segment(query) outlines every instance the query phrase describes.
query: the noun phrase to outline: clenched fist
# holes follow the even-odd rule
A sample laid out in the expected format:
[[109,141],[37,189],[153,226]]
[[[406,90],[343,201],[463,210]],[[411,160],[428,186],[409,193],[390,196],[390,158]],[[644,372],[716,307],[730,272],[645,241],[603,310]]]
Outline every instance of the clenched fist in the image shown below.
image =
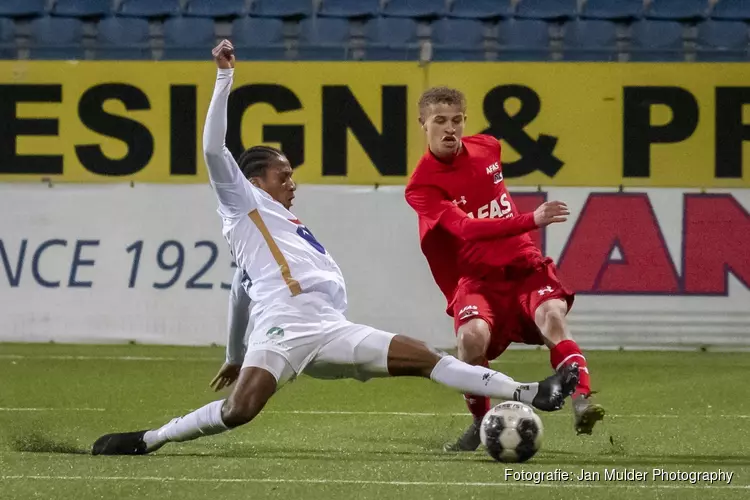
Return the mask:
[[233,46],[229,40],[224,39],[211,51],[218,68],[223,69],[227,69],[234,68],[235,64],[235,59]]

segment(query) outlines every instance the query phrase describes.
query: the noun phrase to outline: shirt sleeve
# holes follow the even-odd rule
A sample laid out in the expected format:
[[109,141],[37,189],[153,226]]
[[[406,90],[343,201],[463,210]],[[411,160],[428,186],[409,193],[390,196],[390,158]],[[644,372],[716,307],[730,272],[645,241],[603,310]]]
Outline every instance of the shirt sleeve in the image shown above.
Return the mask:
[[219,69],[211,102],[209,108],[204,128],[203,145],[205,162],[208,170],[209,179],[218,200],[220,211],[223,215],[234,216],[247,213],[256,207],[256,203],[252,185],[244,176],[225,143],[227,124],[227,103],[233,80],[233,69]]
[[243,271],[238,267],[234,275],[230,292],[230,297],[228,311],[228,326],[226,350],[226,362],[232,364],[242,364],[246,350],[245,339],[250,318],[250,312],[251,300],[242,285],[243,277]]
[[406,195],[407,202],[432,229],[438,224],[454,236],[465,241],[473,241],[486,239],[511,237],[531,231],[537,228],[534,220],[533,213],[527,213],[511,218],[494,218],[474,219],[469,217],[449,200],[443,194],[438,188],[427,186],[411,186],[407,188]]

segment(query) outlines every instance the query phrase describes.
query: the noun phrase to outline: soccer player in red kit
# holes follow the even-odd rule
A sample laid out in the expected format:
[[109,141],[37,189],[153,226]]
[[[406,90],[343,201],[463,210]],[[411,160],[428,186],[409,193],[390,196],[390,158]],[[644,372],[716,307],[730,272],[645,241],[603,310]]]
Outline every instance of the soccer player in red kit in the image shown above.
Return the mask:
[[[467,363],[487,366],[488,361],[497,358],[512,342],[545,345],[550,349],[550,360],[554,370],[573,362],[580,364],[580,380],[573,397],[575,428],[579,434],[591,434],[594,424],[604,417],[604,409],[593,402],[586,360],[569,332],[565,316],[573,304],[574,296],[557,278],[555,265],[533,244],[529,231],[566,220],[570,212],[565,204],[559,201],[546,202],[530,213],[519,213],[505,185],[501,162],[501,146],[496,138],[486,135],[462,136],[466,118],[466,99],[460,91],[439,86],[425,92],[419,102],[420,122],[427,135],[429,148],[418,164],[406,188],[406,201],[418,213],[421,247],[436,282],[448,301],[447,313],[453,317],[458,343],[458,357]],[[479,424],[490,407],[489,398],[466,394],[465,399],[474,419],[470,427],[457,441],[446,446],[446,450],[473,451],[480,445]]]

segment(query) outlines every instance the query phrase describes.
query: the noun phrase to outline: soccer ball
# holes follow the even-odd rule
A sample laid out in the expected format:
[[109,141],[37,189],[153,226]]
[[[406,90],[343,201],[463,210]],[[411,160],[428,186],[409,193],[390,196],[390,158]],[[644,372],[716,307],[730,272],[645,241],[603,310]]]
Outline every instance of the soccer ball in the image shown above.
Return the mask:
[[490,455],[496,460],[502,462],[524,462],[534,456],[541,446],[543,434],[543,428],[541,420],[531,407],[520,402],[506,401],[492,408],[484,417],[480,426],[480,439]]

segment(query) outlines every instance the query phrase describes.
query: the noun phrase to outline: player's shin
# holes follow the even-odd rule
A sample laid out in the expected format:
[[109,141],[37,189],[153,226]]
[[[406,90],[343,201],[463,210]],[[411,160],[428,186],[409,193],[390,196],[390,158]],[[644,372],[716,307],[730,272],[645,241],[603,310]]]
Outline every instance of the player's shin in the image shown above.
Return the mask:
[[482,419],[489,410],[490,408],[490,398],[473,394],[464,394],[464,399],[466,403],[467,407],[474,418],[476,420]]
[[429,378],[434,381],[453,388],[465,393],[475,394],[483,396],[509,400],[517,400],[531,405],[538,391],[538,383],[520,383],[503,374],[481,366],[473,366],[460,361],[452,356],[443,356],[435,366]]
[[[490,398],[483,396],[472,394],[464,394],[464,399],[469,410],[475,420],[481,420],[490,408]],[[489,364],[485,358],[478,366],[489,368]]]
[[217,434],[229,430],[222,420],[222,407],[225,400],[219,400],[208,404],[182,417],[175,418],[158,429],[146,432],[143,438],[148,450],[152,451],[162,446],[168,442],[179,442],[192,440],[204,436]]

